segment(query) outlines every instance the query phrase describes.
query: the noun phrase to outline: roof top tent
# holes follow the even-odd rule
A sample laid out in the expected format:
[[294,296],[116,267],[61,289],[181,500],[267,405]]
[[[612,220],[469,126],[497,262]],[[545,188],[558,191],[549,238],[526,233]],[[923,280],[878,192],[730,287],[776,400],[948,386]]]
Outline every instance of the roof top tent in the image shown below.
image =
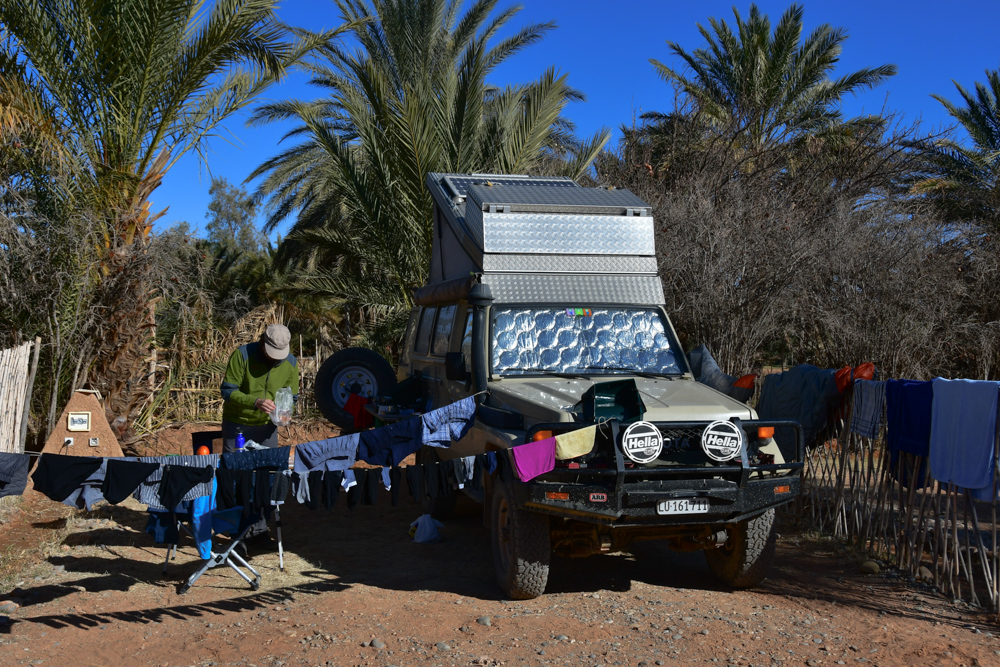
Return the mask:
[[418,304],[453,299],[466,293],[475,279],[490,286],[495,303],[551,302],[656,305],[664,304],[662,286],[657,273],[651,207],[626,189],[584,188],[571,179],[482,174],[428,174],[427,185],[434,201],[434,242],[428,284],[416,294]]

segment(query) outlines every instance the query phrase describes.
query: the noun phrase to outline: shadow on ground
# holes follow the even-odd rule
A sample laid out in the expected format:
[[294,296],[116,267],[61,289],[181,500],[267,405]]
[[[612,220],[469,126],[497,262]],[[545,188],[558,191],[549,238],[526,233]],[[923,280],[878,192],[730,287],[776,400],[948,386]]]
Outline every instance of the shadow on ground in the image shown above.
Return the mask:
[[[409,525],[422,511],[408,496],[393,509],[385,492],[377,505],[347,510],[343,497],[332,510],[309,510],[292,501],[282,513],[285,550],[306,562],[296,577],[268,590],[270,574],[262,569],[265,591],[212,601],[194,601],[239,589],[220,589],[203,579],[188,594],[194,602],[150,609],[107,613],[37,616],[20,622],[89,627],[113,620],[140,623],[154,622],[164,617],[185,618],[258,608],[297,594],[315,594],[340,591],[358,585],[400,592],[435,591],[484,600],[497,600],[501,597],[496,585],[489,536],[478,513],[470,510],[445,523],[439,544],[421,545],[409,541]],[[127,591],[138,583],[173,589],[201,564],[189,555],[171,566],[169,578],[161,576],[165,549],[140,530],[146,513],[119,507],[109,509],[120,529],[102,527],[69,535],[65,543],[100,545],[100,557],[52,556],[49,563],[63,567],[75,580],[69,583],[48,584],[29,589],[24,607],[59,599],[77,592]],[[909,618],[959,624],[944,601],[931,592],[921,592],[899,580],[867,578],[857,574],[855,561],[842,552],[817,553],[812,546],[783,542],[770,578],[757,592],[879,611],[886,609],[885,596],[922,594],[930,602],[918,609],[916,605],[891,605],[892,613]],[[594,556],[580,559],[553,558],[547,593],[581,593],[605,590],[628,592],[639,582],[660,588],[726,591],[712,576],[701,553],[674,553],[662,543],[637,543],[632,553]],[[125,555],[141,548],[144,561]],[[223,567],[219,575],[236,579],[236,574]]]

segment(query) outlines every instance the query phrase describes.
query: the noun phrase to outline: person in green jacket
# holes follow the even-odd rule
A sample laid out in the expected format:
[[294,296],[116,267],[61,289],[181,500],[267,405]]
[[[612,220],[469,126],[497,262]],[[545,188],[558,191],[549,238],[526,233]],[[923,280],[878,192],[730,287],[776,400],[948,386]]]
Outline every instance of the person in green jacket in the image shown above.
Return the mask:
[[222,424],[224,452],[234,452],[237,431],[241,430],[245,439],[267,447],[279,447],[277,429],[270,419],[270,413],[275,410],[274,396],[281,387],[290,387],[294,400],[298,401],[299,379],[296,358],[290,354],[290,331],[285,325],[271,323],[265,330],[259,341],[239,347],[230,357],[221,390],[224,401]]

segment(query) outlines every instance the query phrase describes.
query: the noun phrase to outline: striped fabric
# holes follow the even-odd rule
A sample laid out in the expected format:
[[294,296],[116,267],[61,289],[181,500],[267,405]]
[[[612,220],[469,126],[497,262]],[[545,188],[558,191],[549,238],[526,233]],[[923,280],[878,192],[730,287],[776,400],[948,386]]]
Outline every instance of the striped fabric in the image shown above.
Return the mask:
[[868,438],[877,438],[885,409],[886,395],[886,381],[855,380],[854,387],[851,426],[851,431],[858,435]]
[[[133,497],[140,502],[147,505],[150,510],[159,511],[170,511],[174,508],[164,508],[159,499],[160,484],[164,471],[163,466],[190,466],[203,468],[207,466],[218,467],[220,458],[219,454],[205,455],[139,457],[139,462],[159,463],[161,467],[152,473],[133,493]],[[184,495],[182,501],[188,501],[213,494],[211,481],[194,486],[188,493]]]

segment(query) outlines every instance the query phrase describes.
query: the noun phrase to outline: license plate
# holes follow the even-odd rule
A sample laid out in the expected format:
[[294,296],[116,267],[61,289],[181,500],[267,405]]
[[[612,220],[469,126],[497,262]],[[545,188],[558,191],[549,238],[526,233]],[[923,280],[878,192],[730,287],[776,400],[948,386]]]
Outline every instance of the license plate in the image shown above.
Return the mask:
[[710,505],[708,499],[677,499],[661,501],[657,504],[657,513],[661,515],[691,514],[704,513],[708,513]]

